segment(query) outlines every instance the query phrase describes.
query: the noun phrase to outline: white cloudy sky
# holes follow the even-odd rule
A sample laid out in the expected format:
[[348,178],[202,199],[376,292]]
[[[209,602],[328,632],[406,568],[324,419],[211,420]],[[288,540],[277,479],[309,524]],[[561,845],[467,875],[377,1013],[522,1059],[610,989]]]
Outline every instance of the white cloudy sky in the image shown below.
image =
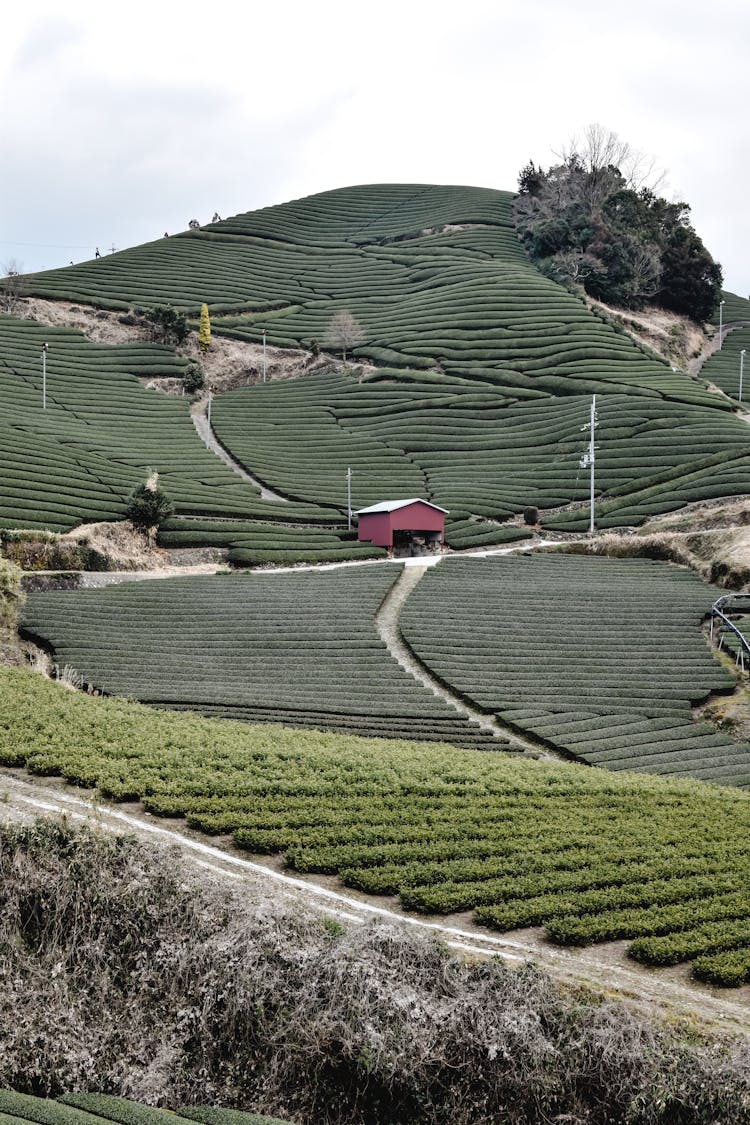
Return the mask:
[[750,294],[748,103],[750,7],[745,0],[632,0],[617,4],[599,0],[386,0],[360,5],[348,0],[291,0],[168,4],[159,0],[115,5],[85,0],[27,0],[4,13],[0,53],[0,263],[14,258],[28,271],[91,258],[95,246],[122,248],[185,228],[190,217],[203,221],[337,187],[370,182],[456,183],[515,189],[519,169],[530,158],[546,165],[568,137],[597,121],[656,158],[669,174],[665,194],[688,200],[697,232],[724,267],[726,288]]

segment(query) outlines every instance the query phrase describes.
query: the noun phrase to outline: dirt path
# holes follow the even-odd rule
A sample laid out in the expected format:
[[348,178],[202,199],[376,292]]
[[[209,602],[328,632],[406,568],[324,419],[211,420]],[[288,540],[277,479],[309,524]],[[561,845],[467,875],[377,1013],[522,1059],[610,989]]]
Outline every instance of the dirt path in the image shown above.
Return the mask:
[[207,448],[243,479],[251,484],[260,491],[262,499],[271,501],[288,502],[288,498],[281,495],[268,488],[236,462],[217,440],[209,424],[207,413],[207,399],[203,398],[192,404],[190,412],[193,423],[197,431]]
[[750,1034],[750,987],[726,992],[690,981],[686,969],[647,970],[626,959],[624,942],[583,949],[562,949],[545,942],[540,931],[526,930],[500,935],[476,926],[468,914],[440,919],[409,915],[398,909],[397,900],[374,899],[345,889],[334,877],[303,877],[286,873],[279,858],[251,857],[235,849],[229,841],[208,838],[187,828],[182,821],[157,819],[135,804],[116,806],[93,798],[57,779],[36,779],[17,769],[0,772],[0,820],[6,823],[30,822],[38,816],[64,815],[72,821],[92,823],[107,831],[128,832],[153,842],[177,847],[185,858],[212,877],[242,882],[250,895],[266,896],[272,891],[275,896],[335,918],[350,926],[378,919],[434,932],[452,949],[477,957],[497,956],[516,963],[534,960],[558,979],[613,994],[650,1013],[656,1010],[669,1017],[680,1015],[728,1031]]
[[505,726],[494,716],[485,713],[467,703],[433,676],[427,667],[423,665],[403,640],[399,624],[400,613],[407,599],[432,563],[405,566],[401,575],[388,592],[375,618],[375,622],[379,635],[394,658],[405,671],[472,722],[497,737],[512,743],[517,750],[537,758],[553,757],[546,749],[529,738],[522,737]]

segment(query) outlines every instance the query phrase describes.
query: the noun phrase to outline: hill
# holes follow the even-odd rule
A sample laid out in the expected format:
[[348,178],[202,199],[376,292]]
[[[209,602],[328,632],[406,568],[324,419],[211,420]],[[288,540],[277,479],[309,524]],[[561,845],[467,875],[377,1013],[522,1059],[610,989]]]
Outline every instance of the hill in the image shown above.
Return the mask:
[[[345,308],[357,318],[365,338],[353,351],[355,361],[371,365],[354,379],[350,369],[273,386],[250,386],[219,397],[212,417],[219,440],[245,469],[278,492],[306,504],[345,508],[345,468],[353,467],[355,508],[392,494],[423,492],[461,520],[471,515],[502,522],[530,505],[545,509],[542,522],[568,530],[584,529],[588,479],[580,468],[590,396],[596,392],[600,422],[597,485],[600,526],[627,526],[693,501],[750,492],[750,468],[744,423],[732,416],[732,403],[724,393],[667,365],[566,289],[544,277],[525,257],[513,228],[510,192],[424,185],[375,185],[342,189],[254,212],[67,269],[28,276],[29,293],[121,310],[168,303],[195,316],[204,301],[211,311],[213,333],[240,340],[316,350],[334,314]],[[182,505],[179,512],[195,516],[199,507]],[[177,523],[172,531],[199,531]],[[204,503],[199,514],[215,517]]]

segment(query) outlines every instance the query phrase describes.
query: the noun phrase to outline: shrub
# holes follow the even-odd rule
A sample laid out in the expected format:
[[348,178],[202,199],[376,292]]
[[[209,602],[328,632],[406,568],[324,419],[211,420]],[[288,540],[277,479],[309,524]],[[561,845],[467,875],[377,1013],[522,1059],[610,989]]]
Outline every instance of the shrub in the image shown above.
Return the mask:
[[189,330],[185,313],[179,312],[170,306],[158,306],[151,309],[141,310],[142,314],[151,327],[151,333],[154,340],[174,344],[181,344],[188,338]]
[[186,369],[183,378],[183,385],[186,392],[190,394],[194,393],[202,389],[205,384],[205,377],[201,367],[197,364],[191,364]]
[[18,609],[23,600],[23,595],[21,591],[21,571],[15,564],[4,558],[0,558],[0,631],[15,629]]
[[158,486],[158,474],[152,474],[144,484],[136,486],[128,498],[126,509],[126,516],[137,529],[145,531],[152,538],[161,522],[173,514],[174,509],[171,501]]
[[211,343],[211,329],[209,313],[207,303],[201,305],[200,315],[198,341],[201,352],[204,354],[208,351]]

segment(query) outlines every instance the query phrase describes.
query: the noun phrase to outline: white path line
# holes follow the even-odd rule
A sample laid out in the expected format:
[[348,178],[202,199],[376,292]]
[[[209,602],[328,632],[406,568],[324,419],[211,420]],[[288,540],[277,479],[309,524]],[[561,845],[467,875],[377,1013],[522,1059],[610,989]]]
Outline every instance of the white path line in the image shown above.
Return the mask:
[[517,940],[421,920],[299,879],[193,839],[172,828],[165,828],[105,804],[43,789],[46,799],[23,792],[39,784],[12,775],[0,777],[0,790],[5,787],[10,802],[24,803],[32,808],[70,816],[77,820],[95,820],[104,830],[117,831],[120,825],[181,847],[196,863],[220,877],[240,879],[245,875],[302,896],[308,908],[356,925],[375,918],[437,934],[455,951],[481,957],[498,956],[512,962],[536,961],[554,976],[581,985],[619,992],[626,1001],[686,1013],[702,1022],[713,1022],[746,1034],[750,1025],[745,997],[730,998],[707,987],[669,978],[660,972],[649,971],[582,950],[567,950],[533,940]]
[[[14,798],[40,810],[58,813],[65,812],[76,820],[89,820],[91,815],[97,813],[163,840],[175,843],[199,856],[219,861],[221,866],[202,861],[201,865],[225,875],[224,865],[234,866],[240,871],[262,877],[328,902],[400,924],[406,924],[420,929],[438,932],[472,945],[486,955],[490,946],[492,950],[514,949],[519,951],[524,959],[530,957],[523,944],[490,935],[480,937],[462,929],[428,922],[403,915],[389,909],[356,899],[231,854],[215,847],[190,838],[172,829],[163,828],[111,807],[104,807],[80,798],[61,796],[59,803],[14,793]],[[65,804],[75,806],[85,811],[66,810]]]

